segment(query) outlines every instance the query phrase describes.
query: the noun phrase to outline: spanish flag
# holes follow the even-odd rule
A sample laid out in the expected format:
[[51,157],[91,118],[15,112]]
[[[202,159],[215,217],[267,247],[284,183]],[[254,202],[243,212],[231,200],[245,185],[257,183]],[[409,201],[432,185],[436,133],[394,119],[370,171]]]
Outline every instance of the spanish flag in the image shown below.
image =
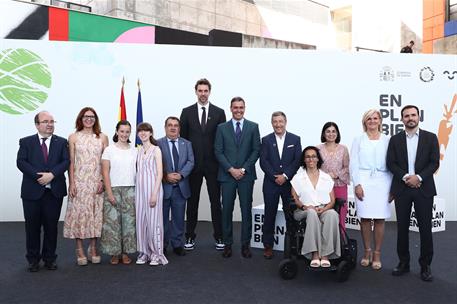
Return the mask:
[[120,100],[119,111],[118,118],[119,122],[121,120],[125,120],[127,119],[126,112],[125,102],[124,95],[124,86],[125,80],[123,77],[122,84]]

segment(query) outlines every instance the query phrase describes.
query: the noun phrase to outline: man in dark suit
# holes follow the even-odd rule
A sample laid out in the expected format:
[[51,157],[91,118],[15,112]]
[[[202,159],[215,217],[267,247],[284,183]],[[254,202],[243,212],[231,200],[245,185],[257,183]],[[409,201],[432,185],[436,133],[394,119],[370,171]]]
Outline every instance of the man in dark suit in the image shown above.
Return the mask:
[[[53,116],[48,112],[42,111],[35,116],[34,120],[38,133],[24,138],[20,139],[17,157],[17,166],[23,174],[21,193],[25,222],[27,259],[29,263],[28,269],[31,273],[39,271],[39,263],[42,258],[47,269],[52,270],[57,270],[56,257],[56,248],[58,229],[57,227],[62,205],[63,197],[67,195],[65,172],[69,166],[69,157],[67,140],[61,137],[53,135],[55,122]],[[44,234],[42,246],[41,245],[41,227],[43,227]]]
[[389,169],[393,174],[391,193],[394,199],[397,218],[397,251],[400,261],[397,267],[391,273],[396,276],[402,275],[410,271],[409,234],[409,229],[411,209],[413,201],[420,234],[421,244],[419,262],[421,269],[421,279],[425,281],[433,281],[430,265],[433,255],[432,229],[431,225],[432,217],[433,199],[436,194],[436,190],[433,175],[439,167],[439,146],[437,136],[419,128],[419,109],[412,105],[406,105],[401,111],[401,119],[405,127],[405,131],[392,136],[389,143],[386,162]]
[[210,203],[213,228],[213,236],[215,240],[215,245],[217,250],[223,250],[224,246],[222,239],[221,203],[220,196],[220,185],[217,179],[217,174],[219,165],[214,154],[214,140],[216,131],[218,124],[225,122],[226,118],[224,110],[216,106],[209,102],[209,98],[211,91],[211,83],[206,79],[199,79],[195,85],[195,93],[197,97],[197,103],[183,109],[181,115],[181,137],[191,141],[195,157],[195,166],[189,178],[191,195],[187,203],[187,211],[186,240],[185,249],[190,250],[194,249],[196,235],[195,231],[198,219],[198,210],[203,177],[205,177]]
[[[184,217],[186,205],[186,199],[190,198],[189,176],[194,166],[194,157],[191,144],[188,140],[179,137],[180,127],[180,122],[178,118],[170,116],[165,120],[165,130],[166,136],[157,140],[162,152],[164,176],[163,189],[164,193],[163,197],[164,247],[166,248],[169,242],[173,248],[173,252],[179,256],[185,256],[183,235],[184,233]],[[169,221],[170,215],[171,208],[171,222]]]
[[252,235],[252,204],[253,188],[256,177],[255,164],[259,156],[260,144],[260,136],[257,124],[244,118],[245,108],[245,101],[240,97],[234,97],[231,101],[230,109],[232,113],[232,119],[225,123],[220,124],[217,129],[214,148],[216,157],[220,164],[218,175],[218,179],[221,183],[222,195],[222,212],[223,240],[225,245],[223,257],[227,258],[232,255],[233,232],[232,229],[233,224],[232,219],[235,198],[238,190],[242,220],[241,242],[242,246],[241,252],[243,257],[248,258],[252,256],[249,246]]
[[291,188],[290,181],[297,171],[299,167],[301,154],[301,146],[300,137],[291,133],[286,131],[287,120],[286,116],[282,111],[273,112],[271,121],[274,132],[262,138],[262,143],[260,153],[260,165],[265,174],[263,182],[264,212],[263,234],[264,256],[267,259],[271,259],[273,255],[274,232],[276,215],[280,196],[283,204],[283,210],[287,210],[291,195]]

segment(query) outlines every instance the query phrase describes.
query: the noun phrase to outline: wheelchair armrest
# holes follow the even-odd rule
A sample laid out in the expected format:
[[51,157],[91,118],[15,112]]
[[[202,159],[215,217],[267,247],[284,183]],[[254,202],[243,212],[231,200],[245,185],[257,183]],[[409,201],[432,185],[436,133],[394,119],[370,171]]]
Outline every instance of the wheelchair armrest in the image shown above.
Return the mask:
[[339,214],[341,209],[344,205],[346,202],[346,200],[340,198],[336,198],[335,201],[334,207],[333,207],[335,211]]
[[293,213],[297,208],[297,207],[293,198],[291,197],[288,204],[288,208],[289,212]]

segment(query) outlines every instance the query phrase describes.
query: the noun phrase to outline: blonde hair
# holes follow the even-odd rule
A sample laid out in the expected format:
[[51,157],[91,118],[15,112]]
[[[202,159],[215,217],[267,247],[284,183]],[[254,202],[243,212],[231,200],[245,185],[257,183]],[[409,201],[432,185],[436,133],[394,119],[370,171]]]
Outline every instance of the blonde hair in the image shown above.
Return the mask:
[[366,122],[369,118],[375,114],[378,114],[379,120],[380,118],[380,123],[378,127],[378,131],[381,132],[382,124],[382,117],[380,111],[377,109],[370,109],[364,113],[362,120],[362,124],[364,132],[366,132],[367,131]]

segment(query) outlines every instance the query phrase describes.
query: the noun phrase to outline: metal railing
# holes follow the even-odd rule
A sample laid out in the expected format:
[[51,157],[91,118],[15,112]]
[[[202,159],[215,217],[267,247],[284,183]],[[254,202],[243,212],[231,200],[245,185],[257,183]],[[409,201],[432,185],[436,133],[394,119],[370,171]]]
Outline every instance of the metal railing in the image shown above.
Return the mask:
[[355,49],[358,52],[362,50],[363,51],[381,52],[388,53],[388,51],[382,50],[373,49],[369,48],[360,47],[356,46]]
[[92,10],[90,6],[84,5],[79,4],[66,1],[56,0],[50,0],[50,5],[58,7],[60,7],[75,10],[86,12],[91,12]]

